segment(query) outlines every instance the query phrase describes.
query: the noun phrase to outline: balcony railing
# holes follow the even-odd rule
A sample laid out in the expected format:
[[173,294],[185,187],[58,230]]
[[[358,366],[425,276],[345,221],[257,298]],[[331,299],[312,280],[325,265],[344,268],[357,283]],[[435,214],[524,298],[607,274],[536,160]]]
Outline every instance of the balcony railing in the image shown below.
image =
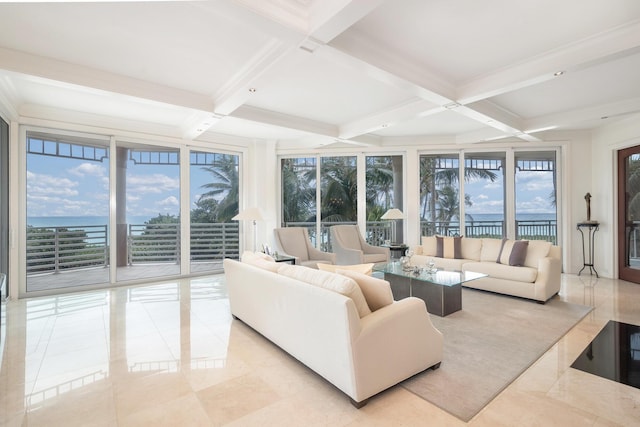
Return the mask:
[[[93,226],[89,225],[75,225],[77,226],[29,227],[27,235],[27,274],[52,273],[90,267],[105,267],[109,265],[108,225]],[[175,264],[180,262],[180,233],[179,224],[129,224],[127,242],[127,265],[158,263],[170,263]],[[225,258],[239,258],[239,229],[237,221],[232,223],[191,223],[191,262],[204,262],[221,261]]]
[[[78,225],[71,227],[66,226],[48,227],[29,227],[27,235],[27,274],[52,273],[74,269],[109,266],[108,230],[106,225],[93,226]],[[127,249],[127,261],[129,265],[156,263],[180,264],[180,224],[130,224],[128,228]],[[225,258],[239,258],[240,244],[238,222],[228,223],[201,223],[191,224],[191,262],[204,262],[221,261]],[[421,221],[421,235],[463,235],[469,237],[486,237],[501,238],[504,234],[504,223],[500,221],[466,221],[464,233],[460,233],[459,222],[435,222]],[[547,240],[555,244],[557,240],[557,225],[555,220],[517,221],[516,233],[519,239]],[[309,222],[290,222],[285,226],[298,226],[307,228],[313,245],[319,240],[321,250],[332,251],[329,227],[340,224],[355,224],[355,222],[322,222],[320,229],[320,236],[316,236],[316,224]],[[392,221],[369,221],[366,226],[365,238],[370,244],[379,245],[390,239]]]

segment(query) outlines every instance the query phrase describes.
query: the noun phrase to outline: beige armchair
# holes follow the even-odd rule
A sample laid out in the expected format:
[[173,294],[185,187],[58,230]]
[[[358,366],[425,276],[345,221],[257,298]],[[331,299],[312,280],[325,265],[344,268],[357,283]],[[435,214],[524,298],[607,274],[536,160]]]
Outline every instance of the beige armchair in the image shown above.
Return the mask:
[[332,248],[336,255],[337,264],[342,265],[347,265],[384,262],[389,262],[390,254],[389,248],[374,246],[367,243],[361,235],[357,225],[337,225],[330,228]]
[[318,263],[331,264],[335,264],[336,254],[321,251],[312,246],[309,238],[307,229],[302,227],[287,227],[285,228],[278,228],[274,229],[275,242],[278,250],[296,258],[296,264],[318,269]]

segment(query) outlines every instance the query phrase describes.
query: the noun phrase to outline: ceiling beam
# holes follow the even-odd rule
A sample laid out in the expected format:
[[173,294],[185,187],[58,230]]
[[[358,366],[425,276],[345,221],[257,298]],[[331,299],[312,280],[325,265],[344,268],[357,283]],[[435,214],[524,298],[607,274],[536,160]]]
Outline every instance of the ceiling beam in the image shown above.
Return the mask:
[[230,116],[246,120],[287,128],[334,138],[338,138],[338,130],[337,126],[312,120],[250,106],[244,105],[236,109]]
[[386,0],[323,0],[312,3],[309,10],[308,25],[308,35],[313,38],[323,43],[327,43],[345,31],[383,3]]
[[342,125],[339,128],[339,137],[347,139],[392,126],[398,123],[409,120],[428,115],[429,112],[442,111],[443,109],[419,98],[414,98],[399,105],[391,107],[383,111],[380,111]]
[[0,69],[6,70],[88,88],[95,90],[106,91],[167,104],[204,111],[213,112],[214,106],[211,97],[146,81],[66,62],[38,56],[0,47]]
[[559,77],[563,73],[575,71],[610,60],[614,57],[626,56],[638,52],[640,48],[640,21],[635,23],[614,29],[553,50],[532,60],[517,64],[473,80],[459,87],[457,98],[461,104],[467,104],[537,84]]
[[525,121],[525,132],[532,133],[553,129],[559,127],[568,127],[590,121],[599,120],[605,120],[626,115],[634,114],[640,112],[640,98],[634,98],[621,101],[580,109],[551,114],[530,119]]

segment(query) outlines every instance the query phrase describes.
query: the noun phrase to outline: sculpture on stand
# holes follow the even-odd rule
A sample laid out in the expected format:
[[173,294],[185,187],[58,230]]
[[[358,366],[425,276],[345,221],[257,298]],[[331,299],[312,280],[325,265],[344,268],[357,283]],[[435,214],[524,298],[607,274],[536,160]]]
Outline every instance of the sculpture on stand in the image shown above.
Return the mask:
[[591,208],[590,203],[592,195],[588,192],[584,197],[586,202],[587,212],[587,218],[585,222],[586,223],[597,223],[597,221],[592,221],[591,218]]

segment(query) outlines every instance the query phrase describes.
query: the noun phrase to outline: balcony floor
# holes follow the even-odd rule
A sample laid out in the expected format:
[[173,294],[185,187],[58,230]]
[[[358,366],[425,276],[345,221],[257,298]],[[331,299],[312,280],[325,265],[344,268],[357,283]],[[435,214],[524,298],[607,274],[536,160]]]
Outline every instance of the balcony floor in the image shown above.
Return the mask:
[[[64,272],[32,275],[27,277],[27,292],[47,291],[57,289],[72,288],[76,289],[85,286],[103,285],[109,283],[109,267],[102,267],[98,268],[78,269]],[[124,267],[117,267],[115,282],[131,282],[176,276],[180,276],[180,266],[176,264],[140,264]],[[206,273],[210,274],[222,272],[222,261],[196,263],[191,265],[191,274]]]

